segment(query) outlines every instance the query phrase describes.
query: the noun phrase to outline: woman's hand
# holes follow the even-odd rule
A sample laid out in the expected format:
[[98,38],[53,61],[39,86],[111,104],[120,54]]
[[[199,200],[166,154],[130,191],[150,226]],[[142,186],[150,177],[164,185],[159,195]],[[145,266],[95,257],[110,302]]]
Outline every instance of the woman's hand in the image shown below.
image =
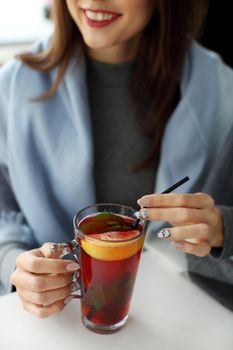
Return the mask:
[[175,227],[170,228],[166,228],[157,233],[158,237],[169,240],[174,244],[176,248],[181,250],[187,253],[202,257],[208,255],[212,247],[221,247],[223,244],[223,227],[222,218],[220,210],[214,207],[214,201],[209,195],[202,193],[197,193],[193,194],[157,194],[147,195],[138,200],[138,203],[142,208],[139,213],[141,218],[147,220],[152,221],[154,220],[168,222]]
[[17,259],[16,264],[16,269],[11,278],[11,282],[16,288],[18,294],[22,302],[24,309],[41,318],[44,318],[54,314],[62,310],[68,301],[71,300],[70,293],[72,289],[72,271],[76,271],[79,267],[79,265],[72,262],[73,261],[49,258],[51,255],[50,243],[46,243],[42,247],[20,254]]

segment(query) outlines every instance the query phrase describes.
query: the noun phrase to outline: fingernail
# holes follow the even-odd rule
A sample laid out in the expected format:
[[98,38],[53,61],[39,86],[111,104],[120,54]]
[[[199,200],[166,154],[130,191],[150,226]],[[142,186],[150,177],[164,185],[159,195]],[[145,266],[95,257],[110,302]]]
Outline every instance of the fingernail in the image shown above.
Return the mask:
[[76,263],[71,263],[67,265],[66,268],[67,271],[74,271],[80,268],[80,265]]
[[164,228],[166,229],[163,229],[157,233],[157,237],[163,239],[169,238],[171,236],[171,232],[170,229]]
[[73,292],[79,289],[80,288],[80,284],[76,281],[75,281],[71,284],[70,289],[70,291]]
[[138,216],[139,214],[139,218],[143,220],[147,220],[149,218],[149,214],[148,211],[147,211],[143,209],[141,211],[140,209]]
[[48,246],[46,246],[46,252],[43,254],[47,257],[49,257],[55,254],[56,252],[56,244],[52,243]]
[[174,246],[178,248],[181,248],[185,245],[181,242],[174,241],[172,242],[171,242]]
[[150,207],[150,199],[146,197],[144,198],[145,197],[141,198],[136,202],[141,206],[139,207]]
[[68,304],[73,298],[74,297],[70,296],[68,297],[64,300],[64,304]]

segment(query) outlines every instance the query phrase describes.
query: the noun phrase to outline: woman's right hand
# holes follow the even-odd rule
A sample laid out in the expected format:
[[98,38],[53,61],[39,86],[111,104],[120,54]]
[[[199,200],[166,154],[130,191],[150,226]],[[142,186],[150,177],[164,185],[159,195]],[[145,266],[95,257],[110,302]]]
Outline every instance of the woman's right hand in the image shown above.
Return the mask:
[[70,295],[72,288],[72,271],[76,271],[79,267],[79,265],[68,260],[61,260],[56,258],[52,258],[51,247],[51,243],[45,243],[44,245],[37,249],[25,252],[19,255],[16,262],[16,269],[11,278],[11,283],[15,286],[22,303],[24,309],[40,318],[44,318],[52,315],[62,310],[65,306],[72,298]]

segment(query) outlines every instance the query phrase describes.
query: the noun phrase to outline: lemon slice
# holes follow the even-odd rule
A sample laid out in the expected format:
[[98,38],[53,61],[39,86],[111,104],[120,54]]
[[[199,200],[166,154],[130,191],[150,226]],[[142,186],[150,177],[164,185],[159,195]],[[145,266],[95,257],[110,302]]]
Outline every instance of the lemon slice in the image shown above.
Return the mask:
[[[143,246],[145,235],[140,235],[138,230],[133,230],[126,232],[111,232],[100,234],[95,234],[89,235],[90,239],[85,240],[81,240],[81,246],[86,253],[90,256],[96,259],[101,260],[107,261],[122,260],[130,257],[137,253]],[[137,236],[140,236],[131,241],[126,240]]]

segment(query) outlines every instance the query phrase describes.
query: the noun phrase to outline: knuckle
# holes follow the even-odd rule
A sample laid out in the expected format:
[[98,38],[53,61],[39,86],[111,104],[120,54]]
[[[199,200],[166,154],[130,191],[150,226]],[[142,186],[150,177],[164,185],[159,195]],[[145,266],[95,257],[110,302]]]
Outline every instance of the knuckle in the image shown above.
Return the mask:
[[179,205],[182,207],[184,207],[188,205],[188,199],[187,195],[183,194],[182,193],[179,197]]
[[70,296],[71,291],[72,287],[72,284],[69,283],[64,289],[63,297],[65,298],[69,296]]
[[209,196],[209,205],[212,209],[214,207],[215,203],[213,198]]
[[201,237],[205,239],[209,239],[210,233],[210,229],[208,225],[206,224],[201,224]]
[[61,311],[64,307],[65,306],[61,304],[63,303],[57,302],[56,301],[53,305],[45,307],[38,307],[37,312],[37,317],[43,319],[49,317],[49,316],[57,313]]
[[162,195],[158,195],[157,194],[153,195],[153,204],[157,206],[155,207],[161,207],[162,205],[163,198]]
[[72,272],[70,273],[65,273],[59,274],[60,279],[62,284],[63,284],[63,287],[67,286],[67,284],[69,284],[72,280],[73,275],[74,273]]
[[208,224],[212,227],[216,226],[216,225],[218,221],[218,217],[217,213],[213,211],[205,210],[204,213],[203,217],[203,221]]
[[204,204],[205,202],[205,206],[208,207],[212,208],[214,205],[214,201],[212,197],[208,194],[201,192],[197,193],[197,194],[200,198],[200,199]]
[[54,310],[53,308],[54,313],[58,313],[58,312],[62,311],[65,306],[63,301],[60,301],[54,304]]
[[65,287],[72,282],[72,274],[70,275],[65,275],[67,274],[63,275],[62,280],[62,286]]
[[209,195],[207,194],[205,194],[205,198],[207,207],[213,208],[215,203],[214,202],[213,198]]
[[28,262],[28,269],[31,273],[32,272],[38,273],[41,269],[40,270],[41,264],[41,258],[37,257],[31,256]]
[[43,278],[44,277],[37,276],[33,276],[31,282],[31,287],[33,291],[39,292],[44,290],[45,288],[45,282]]
[[31,258],[28,262],[28,267],[29,271],[34,272],[38,271],[39,265],[39,263],[37,259],[33,258]]
[[47,306],[48,301],[46,295],[41,293],[35,293],[34,298],[35,305],[36,304],[45,306],[46,304]]
[[209,243],[210,242],[208,242],[200,244],[198,248],[200,248],[196,251],[195,255],[199,257],[203,257],[207,256],[210,252],[211,251],[211,247]]
[[199,197],[199,198],[203,200],[203,197],[204,199],[207,195],[208,197],[208,194],[201,192],[196,192],[195,195]]
[[36,311],[36,316],[41,319],[47,318],[49,315],[49,313],[47,309],[42,307],[38,307]]
[[179,220],[181,223],[185,223],[189,221],[190,221],[190,213],[188,209],[184,208],[181,208],[183,209],[180,209],[179,216]]
[[154,211],[153,218],[153,220],[158,220],[162,219],[163,215],[163,213],[161,209],[160,208],[156,208],[156,211]]

